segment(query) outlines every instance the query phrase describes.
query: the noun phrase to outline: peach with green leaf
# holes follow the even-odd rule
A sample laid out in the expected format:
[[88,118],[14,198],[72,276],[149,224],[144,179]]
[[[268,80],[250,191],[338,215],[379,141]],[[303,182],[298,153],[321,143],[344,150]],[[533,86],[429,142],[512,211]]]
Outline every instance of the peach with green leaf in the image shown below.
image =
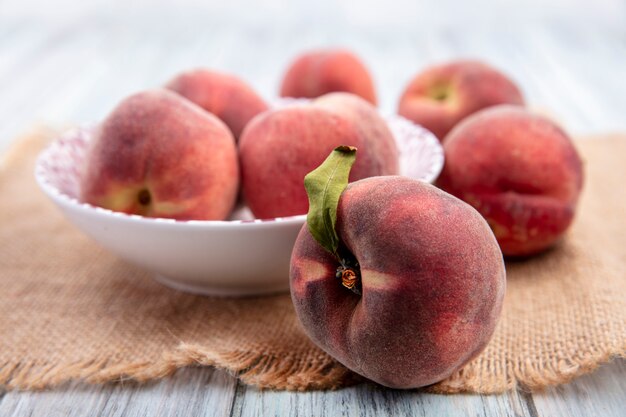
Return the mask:
[[304,330],[316,345],[353,371],[381,384],[395,388],[416,388],[435,383],[449,376],[482,351],[493,333],[501,310],[505,288],[505,270],[501,252],[489,227],[479,213],[462,201],[426,183],[398,176],[368,178],[348,184],[350,168],[354,162],[356,149],[349,147],[338,147],[321,166],[306,176],[305,185],[310,201],[307,223],[300,231],[292,253],[290,279],[291,294],[297,316]]

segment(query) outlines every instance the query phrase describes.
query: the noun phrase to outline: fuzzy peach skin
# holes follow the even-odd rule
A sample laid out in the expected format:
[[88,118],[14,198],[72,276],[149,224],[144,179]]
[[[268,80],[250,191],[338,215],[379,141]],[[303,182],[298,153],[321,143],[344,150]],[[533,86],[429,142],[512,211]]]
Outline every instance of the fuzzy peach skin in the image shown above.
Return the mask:
[[167,88],[185,97],[219,118],[228,126],[235,138],[239,138],[246,124],[256,115],[268,109],[268,105],[250,86],[240,79],[232,75],[206,69],[196,69],[179,74],[166,85]]
[[482,351],[493,333],[501,311],[506,282],[503,259],[494,236],[483,218],[467,204],[433,186],[404,177],[391,176],[364,179],[348,185],[339,201],[337,229],[339,237],[360,265],[362,291],[360,296],[343,286],[335,274],[340,263],[315,241],[305,224],[298,235],[291,257],[290,281],[293,304],[302,327],[315,344],[353,371],[383,385],[394,388],[416,388],[435,383],[449,376]]
[[492,228],[504,254],[512,256],[522,256],[534,254],[553,246],[565,232],[572,222],[583,183],[583,169],[581,159],[567,134],[551,121],[520,108],[511,106],[499,106],[484,110],[466,119],[451,132],[444,141],[445,165],[437,185],[474,206],[486,219]]
[[[393,175],[399,172],[398,152],[393,138],[376,111],[369,112],[370,105],[360,99],[348,100],[353,106],[350,111],[348,102],[342,113],[330,107],[338,98],[332,98],[326,103],[299,106],[269,111],[255,118],[245,130],[239,143],[243,196],[256,218],[269,218],[305,214],[308,209],[308,199],[303,184],[305,175],[320,165],[335,147],[347,144],[358,147],[360,155],[350,174],[350,181],[378,175]],[[362,123],[356,124],[353,118],[357,115],[362,118]]]
[[[378,158],[372,159],[368,163],[373,164],[385,162],[389,167],[387,171],[395,174],[399,172],[399,161],[394,165],[391,164],[398,159],[398,148],[389,127],[378,111],[373,105],[356,95],[348,93],[330,93],[322,96],[312,101],[311,105],[330,111],[347,119],[354,124],[359,131],[360,135],[366,139],[369,148],[367,153],[378,155]],[[374,169],[383,171],[383,167],[377,167]]]
[[374,84],[367,68],[357,56],[347,50],[335,49],[326,49],[307,52],[297,57],[290,65],[283,79],[280,92],[281,97],[310,98],[315,98],[331,92],[346,92],[355,94],[375,105],[377,101]]
[[155,90],[137,93],[123,100],[100,125],[90,146],[81,180],[81,201],[116,211],[151,217],[161,217],[177,219],[220,220],[228,216],[234,205],[239,183],[238,162],[235,142],[229,130],[220,120],[184,98],[166,90]]
[[[312,105],[332,112],[348,120],[355,126],[363,140],[368,145],[367,157],[377,154],[377,158],[370,158],[367,162],[373,170],[380,172],[387,172],[391,174],[399,173],[398,150],[395,140],[385,120],[380,114],[376,107],[358,96],[350,93],[337,92],[324,95],[312,101]],[[359,151],[359,158],[363,157]]]
[[513,81],[499,71],[480,61],[460,60],[430,67],[421,72],[408,84],[399,102],[398,113],[430,130],[442,141],[446,135],[456,124],[469,115],[479,110],[492,106],[501,104],[524,105],[524,100],[520,91]]

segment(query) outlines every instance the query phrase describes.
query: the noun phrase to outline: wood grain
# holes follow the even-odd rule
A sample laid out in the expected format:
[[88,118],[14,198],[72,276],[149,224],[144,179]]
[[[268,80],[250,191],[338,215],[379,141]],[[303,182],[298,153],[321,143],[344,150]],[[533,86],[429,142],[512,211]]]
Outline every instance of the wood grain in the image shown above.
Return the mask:
[[442,416],[473,415],[501,417],[526,416],[532,417],[525,400],[516,392],[495,396],[469,395],[456,395],[450,396],[392,390],[369,384],[330,392],[311,392],[295,394],[287,392],[260,391],[252,386],[238,390],[233,409],[232,417],[283,416],[287,415],[308,416],[333,416],[337,415],[354,416]]
[[230,416],[236,385],[236,379],[224,372],[208,368],[190,368],[181,370],[171,377],[152,384],[138,385],[130,382],[100,386],[73,384],[62,389],[45,392],[8,392],[0,403],[0,416],[6,417],[39,416],[55,417],[100,416]]
[[593,374],[582,377],[571,383],[548,389],[544,392],[534,394],[533,399],[540,416],[563,416],[574,417],[603,416],[626,417],[626,360],[622,359],[602,367]]
[[436,416],[559,417],[585,417],[589,416],[622,417],[626,416],[626,360],[622,359],[604,367],[594,374],[582,377],[569,384],[549,389],[541,393],[511,392],[500,395],[438,395],[418,392],[390,390],[371,384],[365,384],[336,391],[298,393],[279,391],[264,391],[238,384],[235,378],[222,371],[208,368],[193,368],[182,370],[171,377],[157,383],[141,386],[131,383],[110,384],[104,387],[78,384],[47,392],[8,392],[0,403],[0,415],[4,417],[18,417],[26,415],[51,417],[62,416],[220,416],[242,417],[295,415],[300,416]]

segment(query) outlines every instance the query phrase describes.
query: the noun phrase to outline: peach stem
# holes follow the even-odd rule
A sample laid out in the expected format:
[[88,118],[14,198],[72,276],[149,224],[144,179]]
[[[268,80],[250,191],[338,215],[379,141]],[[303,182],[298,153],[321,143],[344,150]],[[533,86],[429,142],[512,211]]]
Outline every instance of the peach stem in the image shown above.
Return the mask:
[[340,260],[340,265],[337,269],[336,273],[336,277],[341,279],[342,284],[345,288],[349,289],[355,293],[359,295],[361,294],[361,287],[360,272],[358,266],[358,262],[354,262],[354,266],[349,265],[353,262],[349,262],[345,259]]

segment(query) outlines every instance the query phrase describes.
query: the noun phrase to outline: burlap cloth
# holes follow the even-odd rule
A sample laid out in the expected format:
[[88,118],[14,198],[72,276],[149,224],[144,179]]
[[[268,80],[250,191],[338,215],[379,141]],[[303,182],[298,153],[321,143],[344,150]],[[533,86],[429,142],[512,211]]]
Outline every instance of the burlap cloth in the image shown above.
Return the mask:
[[[308,389],[337,388],[360,379],[310,343],[296,321],[289,295],[242,299],[222,299],[188,295],[159,285],[149,275],[106,252],[66,221],[36,186],[32,175],[35,156],[52,134],[48,131],[39,131],[19,140],[0,165],[0,384],[8,388],[31,389],[53,386],[77,378],[98,383],[128,378],[142,381],[166,376],[182,366],[197,364],[212,365],[230,370],[248,384],[281,389]],[[480,356],[451,377],[431,388],[439,392],[499,392],[519,386],[530,390],[564,382],[589,371],[614,356],[626,356],[626,137],[612,136],[577,142],[586,163],[586,184],[577,219],[566,239],[557,249],[531,260],[507,263],[508,285],[503,314],[491,343]]]

